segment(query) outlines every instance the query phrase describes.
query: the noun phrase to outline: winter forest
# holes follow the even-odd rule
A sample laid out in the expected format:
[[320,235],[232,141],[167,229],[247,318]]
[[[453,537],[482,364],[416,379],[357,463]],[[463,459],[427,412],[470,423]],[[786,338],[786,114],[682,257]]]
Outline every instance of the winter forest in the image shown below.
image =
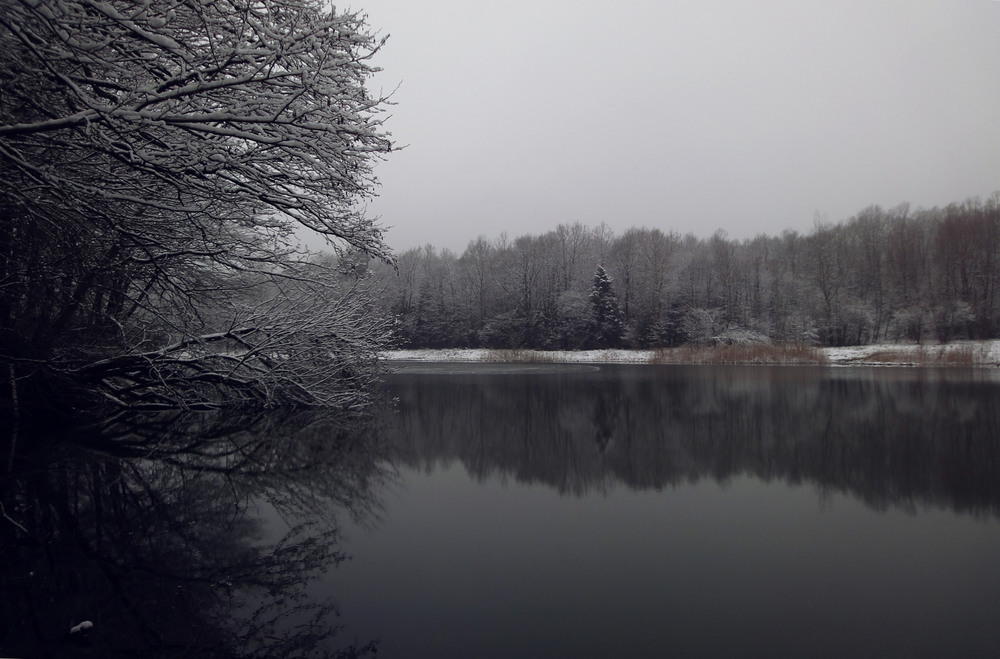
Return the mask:
[[[340,13],[312,0],[244,2],[109,3],[2,0],[0,7],[0,359],[5,407],[11,413],[111,409],[202,409],[221,405],[357,407],[378,377],[378,352],[388,337],[388,326],[369,313],[369,301],[354,278],[336,268],[339,255],[356,254],[392,261],[379,226],[356,208],[376,187],[372,166],[393,148],[381,116],[386,99],[365,88],[375,68],[369,62],[382,45],[357,13]],[[321,261],[297,249],[296,233],[307,230],[325,237],[336,259]]]
[[[607,23],[661,4],[676,36],[699,24],[720,44],[719,8],[690,13],[698,3],[535,3],[526,14],[501,3],[438,3],[442,20],[427,31],[408,24],[436,4],[395,2],[404,60],[418,63],[421,47],[467,66],[468,79],[441,74],[445,87],[421,81],[430,115],[385,81],[379,58],[390,37],[361,10],[320,0],[0,0],[0,657],[220,658],[661,656],[855,656],[877,646],[890,656],[985,656],[999,646],[1000,464],[1000,343],[923,346],[1000,338],[1000,190],[967,180],[988,168],[964,162],[945,191],[923,198],[886,189],[880,177],[851,171],[850,198],[818,171],[794,188],[779,171],[765,171],[779,195],[756,183],[740,186],[768,202],[802,191],[808,220],[817,187],[846,205],[835,216],[777,234],[735,239],[701,214],[703,193],[733,179],[718,168],[736,133],[756,122],[709,121],[716,152],[690,164],[711,171],[712,182],[695,187],[638,159],[624,175],[675,181],[634,211],[620,210],[622,187],[596,186],[607,207],[581,197],[581,212],[562,207],[584,178],[538,154],[555,152],[507,119],[513,106],[535,127],[580,143],[596,179],[630,158],[590,153],[592,143],[636,143],[680,169],[692,161],[644,135],[650,122],[688,132],[631,93],[637,84],[600,85],[588,56],[634,66]],[[525,104],[465,50],[442,47],[449,31],[477,41],[470,15],[495,39],[498,53],[535,77]],[[569,78],[536,66],[549,56],[575,64],[598,130],[563,131],[581,105],[552,83]],[[397,251],[386,225],[440,237],[462,219],[477,227],[461,255],[433,245]],[[919,368],[880,368],[901,360],[828,360],[822,347],[901,343]],[[401,149],[437,141],[452,146],[416,163],[434,182],[384,166]],[[490,113],[452,110],[442,89],[470,96],[470,80],[497,91]],[[430,211],[406,197],[383,218],[376,198],[397,172]],[[847,128],[853,123],[776,68],[769,76]],[[498,127],[520,153],[511,162],[471,137]],[[716,194],[715,219],[786,218],[734,196],[747,215],[729,212]],[[568,48],[553,56],[505,27],[499,16]],[[521,176],[508,187],[462,156],[471,152]],[[692,56],[670,57],[682,69],[713,49],[692,29]],[[423,144],[393,124],[393,111],[429,131]],[[505,204],[446,203],[478,187]],[[909,197],[914,205],[863,208],[871,195]],[[756,3],[729,3],[734,27],[760,11]],[[470,354],[404,353],[420,348],[486,348]],[[829,59],[847,73],[842,38],[838,32]],[[723,91],[733,94],[710,70],[686,73]],[[567,35],[569,20],[587,13],[594,28]],[[670,225],[686,220],[702,222],[704,233],[683,235]],[[858,109],[878,109],[849,74]],[[732,158],[733,168],[765,167],[776,159]],[[731,78],[768,94],[747,67]],[[516,168],[534,159],[564,180]],[[813,33],[784,27],[796,44],[813,46]],[[458,180],[433,163],[457,163],[470,178]],[[796,61],[796,70],[823,86],[829,78]],[[939,143],[964,158],[967,150],[946,132]],[[718,358],[736,352],[778,354],[750,361]],[[536,92],[543,88],[570,100],[557,108]],[[679,97],[668,75],[647,82]],[[696,206],[686,212],[677,192],[686,186]],[[943,354],[986,347],[963,362]],[[809,22],[822,30],[838,8]],[[475,117],[475,130],[462,130],[459,116]],[[474,217],[490,210],[511,224]],[[552,29],[537,19],[558,9]],[[749,29],[753,46],[771,42]],[[692,132],[693,152],[708,142]],[[533,350],[598,352],[548,355]]]
[[[224,405],[362,407],[380,376],[380,355],[387,347],[475,347],[557,349],[675,346],[686,343],[759,342],[829,344],[995,338],[1000,330],[1000,195],[928,210],[870,208],[839,224],[819,223],[809,235],[793,233],[736,242],[720,232],[707,239],[640,227],[615,236],[607,227],[564,224],[544,235],[477,239],[460,256],[428,246],[394,255],[364,204],[377,191],[376,164],[394,149],[384,124],[388,96],[368,90],[385,37],[376,36],[359,13],[341,13],[313,0],[243,2],[109,3],[2,0],[0,23],[0,358],[4,410],[202,409]],[[327,239],[325,254],[305,253],[298,242],[309,231]]]
[[741,241],[731,240],[721,231],[707,239],[651,228],[634,228],[616,236],[605,226],[561,225],[544,235],[477,239],[460,255],[428,246],[398,254],[397,272],[378,266],[384,287],[379,304],[396,318],[396,335],[406,347],[462,347],[570,349],[670,347],[690,342],[736,343],[769,341],[834,346],[889,342],[946,342],[958,339],[983,339],[1000,337],[1000,193],[985,201],[974,199],[934,209],[870,207],[841,223],[819,222],[808,236],[793,231]]

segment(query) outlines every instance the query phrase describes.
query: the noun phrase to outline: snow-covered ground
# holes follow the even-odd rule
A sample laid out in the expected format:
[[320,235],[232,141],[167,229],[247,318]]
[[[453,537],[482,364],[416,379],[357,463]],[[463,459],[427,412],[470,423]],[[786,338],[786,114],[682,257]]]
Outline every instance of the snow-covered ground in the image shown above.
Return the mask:
[[[821,349],[830,364],[897,365],[911,365],[932,364],[935,360],[947,364],[948,356],[967,355],[975,365],[986,366],[1000,366],[1000,340],[989,341],[959,341],[944,345],[938,344],[883,344]],[[952,362],[960,362],[957,358]]]
[[[945,345],[881,344],[876,345],[818,349],[824,354],[831,365],[910,365],[944,363],[940,355],[956,354],[971,355],[971,361],[977,366],[1000,366],[1000,340],[976,342],[957,342]],[[650,350],[592,350],[588,351],[537,351],[538,362],[583,363],[648,363],[654,352]],[[485,349],[422,349],[385,351],[383,358],[392,361],[477,362],[489,361],[491,353],[502,352]]]
[[[646,350],[601,350],[579,351],[524,351],[517,351],[524,354],[536,353],[539,362],[594,363],[646,363],[654,352]],[[388,360],[411,361],[473,362],[489,361],[491,353],[497,354],[505,351],[498,351],[486,349],[419,349],[417,350],[400,350],[384,352],[383,356]]]

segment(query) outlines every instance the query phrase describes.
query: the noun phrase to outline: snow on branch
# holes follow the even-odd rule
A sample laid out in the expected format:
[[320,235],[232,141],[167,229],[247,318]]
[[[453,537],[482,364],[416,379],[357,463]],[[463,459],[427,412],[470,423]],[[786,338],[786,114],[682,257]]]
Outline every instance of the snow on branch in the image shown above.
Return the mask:
[[388,321],[372,313],[370,299],[356,292],[327,300],[304,290],[300,294],[272,299],[248,311],[238,327],[179,340],[161,348],[93,361],[72,368],[73,376],[92,382],[105,397],[119,406],[134,409],[204,409],[241,402],[265,406],[288,405],[334,407],[348,409],[364,406],[380,374],[377,352],[387,343],[391,329]]
[[0,0],[0,277],[0,361],[40,392],[69,381],[84,385],[83,401],[94,391],[121,408],[202,407],[232,403],[358,406],[379,372],[376,355],[388,338],[388,328],[364,293],[349,287],[358,280],[319,265],[296,247],[296,231],[304,226],[326,236],[337,260],[394,262],[377,222],[362,210],[378,186],[372,167],[393,148],[383,124],[387,97],[371,94],[366,86],[377,69],[370,62],[385,41],[369,32],[361,14],[337,12],[318,0]]
[[[0,130],[0,149],[15,156],[23,175],[56,185],[52,175],[79,194],[102,195],[190,214],[224,205],[261,204],[319,232],[380,258],[391,259],[375,223],[357,213],[357,201],[375,193],[374,163],[393,148],[381,118],[389,99],[370,95],[365,84],[377,69],[368,63],[384,42],[367,32],[360,14],[335,14],[313,0],[139,3],[4,0],[0,20],[0,43],[6,53],[1,66],[6,106]],[[102,161],[117,170],[124,189],[92,185],[92,168],[53,167],[49,148],[56,133],[67,162]]]

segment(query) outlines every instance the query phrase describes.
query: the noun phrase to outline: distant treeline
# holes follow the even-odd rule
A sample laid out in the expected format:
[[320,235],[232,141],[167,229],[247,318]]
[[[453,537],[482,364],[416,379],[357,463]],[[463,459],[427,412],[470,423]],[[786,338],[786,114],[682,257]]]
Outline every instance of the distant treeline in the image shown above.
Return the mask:
[[649,228],[632,228],[617,236],[606,226],[561,225],[544,235],[473,240],[461,255],[429,245],[399,254],[396,271],[376,265],[385,287],[380,303],[396,320],[397,335],[403,346],[568,349],[669,347],[691,342],[804,342],[832,346],[894,341],[939,342],[1000,337],[1000,192],[985,201],[974,199],[940,208],[912,210],[907,204],[886,211],[875,205],[840,223],[818,223],[808,236],[787,230],[781,235],[731,241],[722,230],[707,239]]

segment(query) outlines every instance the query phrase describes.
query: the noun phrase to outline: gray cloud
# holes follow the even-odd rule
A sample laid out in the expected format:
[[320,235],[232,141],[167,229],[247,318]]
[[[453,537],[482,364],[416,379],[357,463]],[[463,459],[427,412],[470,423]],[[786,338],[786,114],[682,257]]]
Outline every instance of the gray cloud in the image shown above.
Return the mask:
[[1000,189],[1000,5],[989,0],[796,2],[715,0],[680,2],[538,0],[534,2],[365,0],[363,8],[373,29],[391,36],[376,62],[385,70],[374,82],[387,90],[399,85],[388,128],[405,149],[377,168],[383,191],[369,207],[390,227],[388,241],[397,251],[427,243],[460,251],[477,235],[540,233],[566,222],[607,223],[617,230],[642,225],[706,236],[722,227],[733,237],[811,229],[817,212],[838,221],[872,204],[935,206]]

